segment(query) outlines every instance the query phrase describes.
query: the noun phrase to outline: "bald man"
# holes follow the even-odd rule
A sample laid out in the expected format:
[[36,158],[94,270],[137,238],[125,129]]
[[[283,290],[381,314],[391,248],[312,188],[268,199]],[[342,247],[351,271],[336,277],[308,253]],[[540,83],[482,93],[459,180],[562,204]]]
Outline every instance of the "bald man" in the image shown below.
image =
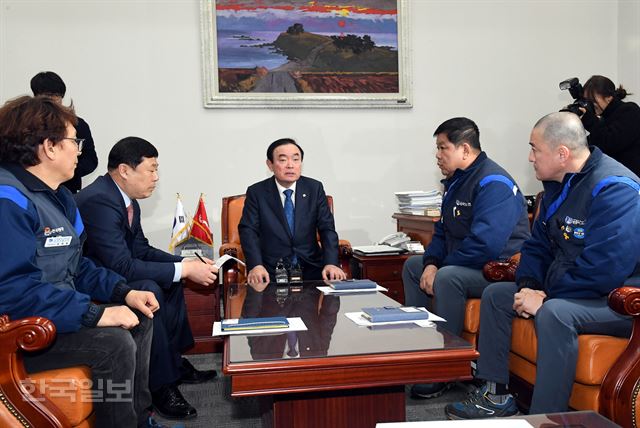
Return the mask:
[[495,283],[486,288],[482,296],[477,377],[486,382],[468,401],[446,405],[445,412],[450,419],[470,419],[512,415],[518,412],[514,398],[508,391],[509,369],[508,357],[511,341],[511,324],[515,317],[534,318],[538,343],[536,380],[530,410],[531,414],[567,411],[575,375],[578,349],[578,334],[601,334],[627,337],[631,334],[632,319],[618,314],[608,307],[607,296],[612,290],[625,284],[639,284],[640,234],[640,179],[628,169],[596,148],[588,146],[586,133],[577,115],[566,112],[549,114],[538,121],[531,132],[529,160],[533,165],[537,179],[543,182],[544,192],[539,215],[533,226],[532,237],[524,244],[515,282]]

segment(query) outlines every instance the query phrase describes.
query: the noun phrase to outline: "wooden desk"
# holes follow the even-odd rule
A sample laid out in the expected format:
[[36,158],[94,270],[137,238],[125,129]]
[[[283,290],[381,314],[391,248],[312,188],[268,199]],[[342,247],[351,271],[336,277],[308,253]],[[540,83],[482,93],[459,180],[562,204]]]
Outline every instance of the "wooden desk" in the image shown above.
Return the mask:
[[[354,278],[368,278],[389,289],[387,294],[393,299],[404,305],[404,289],[402,279],[402,270],[404,263],[412,254],[377,256],[362,256],[355,254],[352,257],[351,269]],[[397,221],[397,231],[404,232],[410,236],[412,240],[420,241],[425,247],[430,243],[434,232],[435,224],[440,218],[396,213],[391,216]]]
[[193,354],[221,352],[223,342],[220,337],[215,337],[211,336],[213,323],[220,320],[220,290],[222,285],[217,284],[207,287],[193,283],[189,280],[185,280],[183,284],[184,288],[184,293],[189,322],[195,341],[195,346],[186,353]]
[[441,219],[438,217],[431,217],[418,215],[414,215],[398,213],[395,213],[391,216],[397,221],[397,232],[404,232],[414,240],[420,241],[425,246],[431,242],[433,236],[435,224]]
[[404,305],[404,291],[402,279],[402,271],[404,263],[410,256],[405,254],[397,255],[365,256],[353,254],[352,259],[351,271],[354,278],[364,278],[369,279],[390,290],[386,293],[394,300]]
[[231,285],[225,299],[226,318],[236,318],[241,314],[262,317],[284,315],[301,317],[309,331],[297,332],[297,358],[286,358],[289,340],[287,333],[256,336],[226,336],[224,342],[223,373],[231,378],[231,393],[232,397],[261,396],[264,425],[279,428],[307,427],[370,428],[379,422],[405,421],[405,384],[471,379],[471,362],[479,355],[469,343],[439,328],[422,328],[411,325],[375,328],[360,327],[346,317],[344,313],[360,311],[364,307],[374,307],[396,304],[383,293],[367,293],[343,295],[322,295],[315,287],[323,282],[306,282],[302,291],[289,294],[282,300],[282,287],[271,284],[262,291],[246,285]]

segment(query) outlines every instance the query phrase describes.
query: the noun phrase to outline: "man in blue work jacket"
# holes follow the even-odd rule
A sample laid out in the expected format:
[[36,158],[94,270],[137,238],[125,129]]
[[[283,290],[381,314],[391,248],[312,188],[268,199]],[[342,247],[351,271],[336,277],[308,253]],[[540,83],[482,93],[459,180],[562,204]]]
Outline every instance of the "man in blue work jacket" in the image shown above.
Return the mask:
[[[153,313],[160,307],[152,292],[132,290],[121,275],[97,266],[82,255],[82,244],[85,238],[83,223],[70,191],[61,184],[73,176],[83,141],[76,136],[74,111],[49,98],[24,96],[9,101],[0,108],[0,227],[4,233],[0,248],[0,312],[13,319],[34,316],[46,317],[55,324],[57,335],[52,345],[41,352],[25,355],[24,363],[29,373],[80,365],[87,365],[91,370],[96,427],[159,427],[147,410],[151,403],[148,382]],[[107,385],[117,385],[119,394],[111,394]]]
[[533,163],[537,179],[543,182],[544,192],[539,214],[534,224],[531,239],[524,244],[515,282],[495,283],[488,287],[482,296],[477,377],[486,382],[465,401],[447,405],[444,412],[452,419],[471,419],[514,415],[517,411],[514,398],[508,391],[510,346],[512,321],[515,317],[534,318],[537,338],[536,377],[530,413],[566,412],[575,376],[578,350],[578,334],[600,334],[629,337],[632,324],[631,318],[615,313],[608,305],[607,296],[612,290],[624,284],[638,284],[640,249],[640,180],[631,171],[596,148],[588,146],[586,132],[578,116],[566,111],[548,115],[539,120],[531,132],[529,161]]
[[[478,127],[471,119],[461,117],[446,120],[435,131],[437,164],[445,178],[442,182],[445,190],[441,211],[441,221],[436,224],[433,238],[422,257],[414,256],[407,260],[403,269],[403,281],[405,293],[405,304],[415,306],[429,306],[433,295],[433,311],[447,320],[443,326],[458,336],[462,332],[466,298],[478,298],[489,283],[482,274],[482,267],[489,261],[502,258],[509,258],[519,251],[524,241],[530,236],[528,219],[525,200],[512,177],[481,150]],[[451,384],[447,383],[415,384],[411,391],[413,396],[419,398],[430,398],[440,396]]]

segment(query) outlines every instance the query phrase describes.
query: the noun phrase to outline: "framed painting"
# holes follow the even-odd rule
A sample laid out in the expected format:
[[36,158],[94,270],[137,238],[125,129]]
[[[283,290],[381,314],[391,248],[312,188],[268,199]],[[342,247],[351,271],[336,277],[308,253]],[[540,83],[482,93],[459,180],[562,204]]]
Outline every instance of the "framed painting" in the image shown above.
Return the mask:
[[409,0],[201,0],[201,20],[204,106],[212,108],[411,108],[410,48],[407,24]]

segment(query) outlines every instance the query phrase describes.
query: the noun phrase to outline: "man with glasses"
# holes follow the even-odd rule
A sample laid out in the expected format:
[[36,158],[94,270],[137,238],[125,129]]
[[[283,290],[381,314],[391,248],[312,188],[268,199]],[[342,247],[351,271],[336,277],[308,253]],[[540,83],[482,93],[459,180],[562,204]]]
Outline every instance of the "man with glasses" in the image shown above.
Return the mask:
[[216,375],[215,370],[200,371],[195,369],[186,358],[182,358],[182,352],[194,346],[194,340],[188,320],[181,279],[187,278],[196,283],[207,286],[212,286],[216,278],[217,269],[209,259],[206,264],[197,259],[184,259],[150,246],[142,228],[140,206],[137,200],[151,197],[158,180],[158,151],[151,143],[139,137],[127,137],[115,144],[108,155],[108,171],[76,195],[76,199],[87,229],[87,242],[84,253],[99,265],[109,268],[125,277],[132,288],[152,291],[160,303],[161,308],[154,320],[154,327],[150,367],[150,384],[154,408],[164,417],[179,419],[195,418],[198,412],[185,400],[177,386],[178,382],[199,383],[213,379]]
[[[82,188],[82,182],[81,178],[93,172],[96,168],[98,164],[98,160],[90,128],[86,121],[77,116],[77,122],[75,126],[78,138],[82,140],[79,144],[80,154],[78,157],[78,163],[74,174],[72,178],[63,183],[72,193],[76,193]],[[34,96],[46,96],[61,104],[66,92],[66,85],[59,75],[51,71],[37,73],[31,80],[30,85]]]
[[[96,265],[80,254],[85,235],[84,226],[71,193],[61,184],[73,176],[81,142],[75,136],[76,117],[72,110],[44,97],[25,96],[7,102],[0,110],[0,225],[4,236],[0,243],[0,314],[6,314],[13,319],[34,316],[46,317],[54,323],[57,333],[54,343],[46,350],[33,354],[25,353],[24,362],[28,373],[80,365],[90,366],[95,398],[93,405],[97,427],[158,427],[146,411],[151,402],[148,386],[148,369],[152,324],[150,320],[158,309],[158,302],[151,292],[133,290],[120,275]],[[123,394],[116,399],[103,389],[107,385],[124,385]]]

